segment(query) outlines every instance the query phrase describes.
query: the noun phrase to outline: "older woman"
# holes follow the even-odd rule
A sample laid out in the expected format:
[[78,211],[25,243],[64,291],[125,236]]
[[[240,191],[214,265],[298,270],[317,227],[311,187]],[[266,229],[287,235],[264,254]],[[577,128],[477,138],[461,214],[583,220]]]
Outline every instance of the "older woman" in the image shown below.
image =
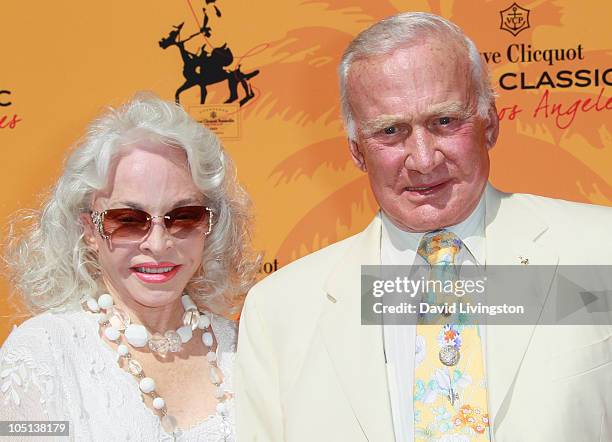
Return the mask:
[[235,348],[235,319],[257,262],[248,247],[247,197],[236,181],[232,164],[215,135],[191,119],[179,106],[142,94],[119,109],[112,110],[93,122],[82,142],[70,156],[65,170],[31,230],[15,243],[9,255],[14,281],[30,307],[40,313],[13,331],[0,351],[0,420],[69,420],[71,437],[80,440],[191,440],[210,441],[234,439],[231,367]]

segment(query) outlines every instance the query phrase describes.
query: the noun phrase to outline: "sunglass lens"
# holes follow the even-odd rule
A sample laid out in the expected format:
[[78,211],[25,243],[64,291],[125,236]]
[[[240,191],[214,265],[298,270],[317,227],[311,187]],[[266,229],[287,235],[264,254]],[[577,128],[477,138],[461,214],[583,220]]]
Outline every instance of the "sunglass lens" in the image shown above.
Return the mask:
[[147,234],[150,226],[150,222],[147,213],[136,209],[126,209],[111,209],[106,211],[103,224],[104,233],[112,238],[113,241],[121,242],[122,241],[133,241],[141,239]]
[[165,223],[169,233],[173,235],[179,235],[182,233],[187,233],[192,230],[208,223],[209,213],[205,207],[201,206],[186,206],[174,209],[166,215]]

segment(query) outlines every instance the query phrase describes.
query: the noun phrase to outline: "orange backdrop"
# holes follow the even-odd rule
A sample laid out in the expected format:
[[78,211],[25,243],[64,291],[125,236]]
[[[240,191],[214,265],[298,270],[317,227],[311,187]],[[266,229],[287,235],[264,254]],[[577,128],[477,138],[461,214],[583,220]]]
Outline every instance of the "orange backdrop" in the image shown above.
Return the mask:
[[[151,90],[170,100],[188,76],[202,78],[218,69],[212,62],[190,72],[189,60],[204,60],[209,52],[226,44],[233,54],[233,61],[223,69],[236,79],[237,100],[224,105],[231,92],[231,79],[208,86],[205,104],[201,106],[199,87],[191,87],[181,94],[181,103],[197,118],[218,132],[237,163],[239,174],[255,202],[256,228],[255,246],[266,251],[262,276],[307,253],[361,230],[377,210],[364,175],[352,166],[340,120],[336,68],[342,51],[355,34],[380,18],[406,10],[430,11],[453,20],[471,36],[487,61],[499,96],[498,106],[502,119],[500,140],[492,152],[492,183],[503,190],[525,192],[612,206],[612,137],[610,133],[612,36],[608,30],[612,4],[566,0],[521,2],[513,7],[511,1],[395,0],[284,0],[280,1],[224,0],[129,1],[109,0],[102,2],[12,2],[1,7],[0,146],[3,152],[0,215],[3,225],[18,208],[36,208],[60,173],[66,152],[83,131],[87,123],[107,105],[118,105],[139,90]],[[0,343],[14,324],[22,321],[9,300],[8,283],[0,281]],[[549,60],[555,48],[564,60]],[[180,41],[187,60],[181,59]]]

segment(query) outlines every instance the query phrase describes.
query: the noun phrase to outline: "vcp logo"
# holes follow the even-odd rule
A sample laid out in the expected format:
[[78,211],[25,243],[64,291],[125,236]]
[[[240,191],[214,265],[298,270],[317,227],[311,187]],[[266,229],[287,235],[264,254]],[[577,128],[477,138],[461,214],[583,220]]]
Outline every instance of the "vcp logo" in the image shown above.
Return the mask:
[[516,3],[514,3],[504,10],[500,11],[501,18],[500,29],[504,30],[510,33],[514,36],[516,36],[521,32],[529,28],[530,27],[529,18],[530,11],[527,9],[522,7]]
[[0,89],[0,129],[15,129],[18,123],[22,121],[16,113],[10,111],[11,106],[13,106],[12,91],[5,89]]

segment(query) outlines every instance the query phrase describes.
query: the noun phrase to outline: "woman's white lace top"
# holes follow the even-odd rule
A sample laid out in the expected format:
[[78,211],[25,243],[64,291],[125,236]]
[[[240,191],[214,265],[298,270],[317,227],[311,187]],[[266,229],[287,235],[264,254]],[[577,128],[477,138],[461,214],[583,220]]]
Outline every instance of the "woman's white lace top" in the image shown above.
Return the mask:
[[[152,441],[173,440],[162,428],[159,419],[143,401],[136,379],[117,365],[117,353],[99,338],[96,317],[82,310],[68,312],[44,313],[28,320],[13,330],[0,350],[0,420],[70,421],[70,440],[99,441]],[[213,315],[212,326],[217,337],[219,365],[224,375],[224,383],[227,390],[233,392],[232,373],[236,341],[236,323]],[[231,398],[226,403],[229,409],[229,420],[232,430],[230,437],[225,439],[223,426],[220,416],[215,414],[189,429],[185,429],[181,441],[234,441],[234,406]],[[207,376],[207,366],[202,366],[202,376]],[[55,440],[51,436],[44,440]],[[20,440],[14,436],[10,440]],[[64,437],[56,440],[68,440]]]

